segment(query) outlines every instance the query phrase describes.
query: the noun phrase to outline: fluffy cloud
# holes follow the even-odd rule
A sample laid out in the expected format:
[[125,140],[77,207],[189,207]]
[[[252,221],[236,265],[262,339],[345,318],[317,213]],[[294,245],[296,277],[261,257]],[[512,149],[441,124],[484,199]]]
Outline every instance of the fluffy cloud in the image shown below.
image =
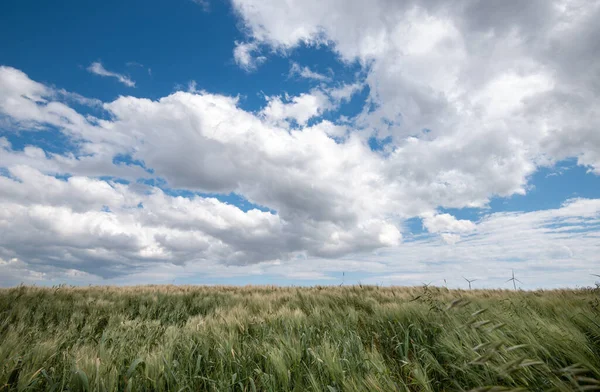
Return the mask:
[[441,214],[435,214],[430,212],[421,215],[424,227],[431,233],[439,233],[446,243],[455,244],[460,238],[460,233],[466,233],[474,231],[476,227],[475,223],[468,220],[459,220],[447,213]]
[[[291,276],[315,276],[310,266],[353,268],[416,280],[425,264],[444,262],[458,274],[482,261],[505,257],[557,266],[568,259],[579,272],[589,269],[595,234],[567,234],[597,224],[597,200],[573,200],[559,209],[532,213],[490,214],[476,223],[433,212],[441,208],[485,207],[492,197],[527,193],[529,177],[540,167],[570,157],[600,174],[599,99],[597,77],[600,66],[598,51],[600,1],[573,0],[493,3],[467,0],[451,3],[439,0],[391,2],[384,0],[371,2],[327,0],[294,2],[233,0],[248,36],[245,42],[236,42],[233,57],[239,66],[250,72],[267,59],[260,53],[285,53],[301,45],[328,45],[344,61],[362,66],[360,80],[341,85],[293,62],[291,73],[325,83],[302,94],[270,96],[262,109],[251,113],[240,108],[236,98],[189,88],[155,100],[125,96],[103,103],[37,83],[16,68],[0,67],[0,121],[5,129],[27,133],[49,128],[63,134],[74,146],[66,153],[50,153],[35,145],[16,151],[6,139],[0,139],[0,232],[0,266],[15,276],[29,271],[53,275],[52,268],[111,279],[123,274],[176,274],[234,265],[249,273],[271,272]],[[366,87],[369,93],[364,109],[355,118],[334,122],[321,119]],[[237,194],[270,211],[246,211],[204,196],[176,197],[177,189],[204,193]],[[402,221],[419,216],[431,237],[402,244]],[[95,63],[89,70],[131,86],[134,82]],[[104,115],[96,117],[74,110],[71,101],[96,107]],[[367,141],[372,137],[392,140],[382,152],[372,151]],[[396,265],[368,256],[370,252],[402,258],[404,264]],[[348,259],[361,254],[363,266]],[[530,272],[544,264],[527,263]],[[116,163],[115,157],[127,157],[128,163]],[[162,183],[160,188],[141,183]],[[103,180],[112,176],[126,181]]]
[[74,269],[107,278],[118,275],[119,271],[125,270],[129,272],[156,263],[216,262],[239,265],[282,259],[290,259],[294,253],[303,252],[310,255],[333,257],[365,248],[398,244],[400,235],[395,226],[373,219],[353,226],[337,225],[331,222],[300,222],[283,220],[280,216],[255,209],[245,212],[234,206],[223,203],[211,198],[187,198],[170,196],[155,188],[123,184],[76,176],[63,180],[42,173],[27,166],[14,166],[9,169],[9,177],[0,177],[0,232],[4,233],[0,242],[0,257],[9,260],[13,259],[24,260],[41,268],[59,267],[63,269]]
[[325,111],[331,108],[332,106],[327,96],[316,89],[314,92],[293,97],[286,96],[284,101],[281,97],[272,97],[268,98],[268,105],[262,110],[262,114],[270,121],[277,122],[288,120],[292,120],[302,126],[306,125],[307,121],[312,118],[320,115]]
[[[432,236],[404,243],[401,247],[389,248],[373,253],[356,254],[334,259],[310,257],[299,254],[290,260],[231,266],[212,259],[193,262],[173,264],[156,261],[135,266],[94,257],[103,254],[99,249],[93,254],[81,254],[97,266],[86,273],[74,268],[74,264],[64,263],[59,270],[55,259],[46,264],[38,264],[0,255],[0,284],[5,285],[23,282],[33,283],[40,282],[105,283],[124,284],[156,282],[163,283],[175,281],[184,282],[188,279],[216,279],[243,277],[244,281],[261,276],[279,279],[297,279],[321,280],[325,283],[352,283],[415,285],[431,282],[436,285],[467,288],[462,276],[478,280],[474,287],[498,287],[513,288],[507,281],[513,268],[522,288],[561,287],[578,282],[589,285],[595,281],[590,273],[597,273],[597,255],[600,250],[600,238],[596,229],[600,224],[600,200],[574,199],[567,201],[561,208],[525,213],[495,213],[484,217],[468,235],[451,246],[446,245],[440,237]],[[111,266],[114,271],[101,271],[102,266]],[[121,251],[109,256],[118,256]]]
[[258,66],[266,60],[266,57],[254,54],[259,52],[258,45],[254,42],[236,42],[233,54],[235,62],[242,68],[248,72],[255,70]]
[[[392,135],[398,147],[408,143],[406,137],[417,136],[425,151],[436,150],[442,142],[445,150],[451,150],[452,167],[459,166],[456,176],[475,175],[483,177],[500,167],[504,169],[504,190],[493,191],[503,195],[520,191],[535,163],[546,164],[572,156],[578,157],[580,164],[590,166],[598,172],[600,143],[597,130],[600,124],[597,75],[600,67],[597,44],[600,29],[595,21],[600,13],[600,2],[583,0],[518,2],[508,1],[498,5],[483,1],[460,1],[456,3],[435,0],[390,2],[383,0],[366,4],[359,1],[341,2],[336,0],[292,2],[233,0],[234,6],[243,20],[252,40],[279,50],[290,50],[300,45],[329,45],[346,62],[358,61],[368,67],[366,82],[370,89],[369,101],[376,106],[376,110],[366,112],[358,123],[381,137]],[[481,169],[462,171],[460,160],[466,156]]]
[[[15,152],[4,138],[1,164],[8,169],[8,177],[3,177],[0,196],[4,204],[3,231],[7,232],[0,257],[6,260],[17,259],[62,266],[106,277],[128,268],[134,270],[147,263],[218,261],[229,265],[293,259],[298,253],[310,258],[335,257],[398,245],[402,237],[398,227],[403,219],[421,215],[425,227],[449,243],[461,244],[460,234],[470,235],[476,224],[444,214],[431,214],[436,207],[484,206],[490,196],[523,193],[525,182],[514,184],[505,174],[524,169],[523,176],[534,171],[536,166],[524,156],[496,151],[503,137],[482,140],[472,136],[458,142],[442,135],[431,139],[411,137],[385,157],[371,150],[360,133],[348,132],[342,142],[330,138],[336,126],[324,120],[306,128],[303,124],[333,102],[330,96],[316,89],[311,96],[322,99],[313,106],[302,104],[315,101],[304,95],[277,101],[277,111],[272,99],[261,113],[253,114],[240,109],[235,98],[206,93],[178,92],[156,101],[126,96],[102,105],[112,120],[101,120],[85,117],[55,99],[52,90],[30,80],[22,72],[3,67],[0,79],[14,99],[30,104],[25,111],[5,104],[1,109],[13,121],[30,124],[32,130],[47,126],[57,127],[72,138],[80,138],[79,151],[63,154],[47,154],[36,146]],[[162,178],[169,187],[203,192],[236,193],[275,212],[243,211],[212,199],[172,197],[152,186],[140,191],[135,179],[152,175],[139,166],[112,164],[116,154],[124,154],[152,169],[155,177]],[[130,186],[89,177],[112,175],[134,181]],[[492,163],[482,169],[477,150],[490,150]],[[290,129],[285,119],[295,119],[301,129]],[[67,174],[73,176],[63,181],[50,174]],[[41,244],[33,250],[27,245],[33,242]],[[85,260],[100,260],[91,264]]]

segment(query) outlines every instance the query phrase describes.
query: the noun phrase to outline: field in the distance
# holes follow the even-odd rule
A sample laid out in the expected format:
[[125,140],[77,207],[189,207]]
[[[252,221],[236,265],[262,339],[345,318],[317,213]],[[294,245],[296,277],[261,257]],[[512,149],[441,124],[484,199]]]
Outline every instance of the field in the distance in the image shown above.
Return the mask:
[[456,391],[495,386],[505,387],[489,390],[575,391],[600,389],[600,290],[592,289],[525,292],[482,290],[465,291],[423,287],[407,288],[384,288],[369,286],[293,288],[261,287],[210,287],[170,286],[61,288],[20,287],[0,290],[0,390],[73,390],[108,391],[139,390],[207,391],[359,391]]

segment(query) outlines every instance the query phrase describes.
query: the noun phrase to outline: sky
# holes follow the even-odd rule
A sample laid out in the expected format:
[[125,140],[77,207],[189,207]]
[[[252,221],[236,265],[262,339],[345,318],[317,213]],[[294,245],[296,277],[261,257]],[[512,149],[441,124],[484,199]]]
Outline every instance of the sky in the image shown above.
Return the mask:
[[468,287],[467,278],[475,288],[510,288],[513,270],[521,289],[591,286],[600,270],[600,19],[600,0],[401,0],[230,0],[145,0],[90,2],[80,1],[10,0],[0,3],[0,286],[35,285],[231,284],[320,285],[360,284]]

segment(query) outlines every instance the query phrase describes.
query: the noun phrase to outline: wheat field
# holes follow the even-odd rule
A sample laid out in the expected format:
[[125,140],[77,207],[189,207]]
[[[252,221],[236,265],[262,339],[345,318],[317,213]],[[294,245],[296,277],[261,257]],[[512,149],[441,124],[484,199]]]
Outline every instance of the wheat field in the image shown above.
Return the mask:
[[247,287],[161,286],[111,287],[65,287],[42,288],[23,286],[0,290],[0,390],[99,391],[358,391],[581,391],[600,390],[600,290],[596,288],[529,292],[498,290],[451,290],[436,287],[388,288],[374,286],[316,287],[305,288],[264,286]]

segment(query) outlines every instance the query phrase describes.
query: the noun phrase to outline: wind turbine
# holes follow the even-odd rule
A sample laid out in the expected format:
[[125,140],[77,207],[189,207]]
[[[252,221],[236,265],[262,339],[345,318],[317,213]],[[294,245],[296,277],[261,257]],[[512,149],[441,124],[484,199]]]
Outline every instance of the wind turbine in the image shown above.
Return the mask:
[[462,278],[464,279],[468,282],[469,286],[469,290],[471,290],[471,283],[477,280],[478,279],[472,279],[470,280],[464,277]]
[[512,277],[505,282],[513,281],[514,290],[516,290],[516,281],[517,281],[522,284],[522,282],[520,280],[516,279],[514,273],[514,268],[512,271]]

